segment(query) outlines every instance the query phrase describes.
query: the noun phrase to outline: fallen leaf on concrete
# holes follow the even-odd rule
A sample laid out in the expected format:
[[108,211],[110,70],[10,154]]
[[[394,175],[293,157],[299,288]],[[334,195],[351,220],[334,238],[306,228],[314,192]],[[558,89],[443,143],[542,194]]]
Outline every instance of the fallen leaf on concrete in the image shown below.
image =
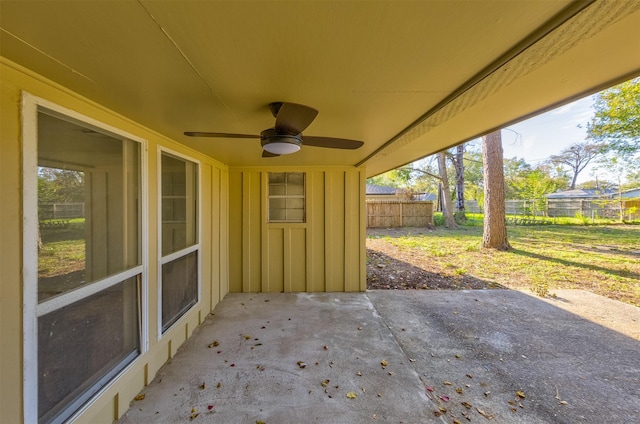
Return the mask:
[[442,415],[442,412],[438,411],[439,410],[434,410],[433,413],[436,417],[438,417]]
[[560,403],[558,404],[563,405],[567,405],[568,403],[568,402],[563,400],[558,402]]
[[443,396],[439,396],[439,400],[440,399],[445,402],[449,402],[449,400],[450,400],[448,396],[447,396],[441,395]]
[[453,384],[449,381],[445,381],[447,380],[443,381],[443,384],[446,385],[451,385]]
[[188,418],[191,420],[195,419],[199,414],[195,408],[192,408],[190,417]]
[[357,398],[357,394],[355,392],[351,391],[346,394],[346,397],[350,399],[354,399]]
[[412,358],[409,358],[410,363],[411,362],[415,362],[416,360]]
[[357,371],[356,374],[358,376],[362,376],[362,372],[361,371]]
[[214,406],[215,405],[208,405],[207,408],[209,411],[213,410]]
[[139,401],[145,399],[145,394],[141,394],[137,396],[134,399],[134,400]]
[[326,345],[324,346],[323,347],[324,350],[328,350],[328,346]]
[[220,388],[222,385],[220,381],[219,384],[218,382],[216,388]]
[[204,390],[206,388],[206,384],[204,383],[203,383],[198,387],[202,390]]
[[373,417],[371,418],[375,420],[377,417],[378,416],[374,413],[374,415],[373,413],[371,417]]
[[466,374],[467,377],[471,379],[473,378],[472,374]]
[[486,413],[485,411],[479,408],[476,408],[477,412],[481,415],[488,419],[489,420],[493,419],[495,416],[496,415]]
[[523,391],[517,391],[516,394],[518,397],[523,399],[527,397],[526,396]]
[[299,368],[303,369],[306,368],[307,364],[306,363],[302,361],[298,361],[297,364],[299,367]]
[[384,368],[388,365],[388,363],[386,360],[382,360],[380,363],[383,369]]
[[329,385],[330,380],[328,379],[327,379],[321,382],[321,384],[322,387],[327,387],[328,383]]
[[459,394],[462,394],[463,393],[463,389],[459,387],[454,390]]
[[461,421],[457,419],[455,419],[451,422],[454,424],[461,424]]
[[218,346],[219,344],[220,343],[216,340],[214,341],[208,345],[208,348],[212,348]]
[[433,392],[434,390],[432,387],[428,386],[426,386],[426,390],[430,392]]
[[463,406],[468,409],[471,409],[472,407],[473,406],[469,403],[465,401],[461,402],[462,405]]
[[484,391],[484,396],[486,397],[490,396],[491,392],[490,391],[486,391],[485,393]]
[[244,335],[243,338],[244,336],[245,340],[247,340],[251,339],[251,336],[249,335]]

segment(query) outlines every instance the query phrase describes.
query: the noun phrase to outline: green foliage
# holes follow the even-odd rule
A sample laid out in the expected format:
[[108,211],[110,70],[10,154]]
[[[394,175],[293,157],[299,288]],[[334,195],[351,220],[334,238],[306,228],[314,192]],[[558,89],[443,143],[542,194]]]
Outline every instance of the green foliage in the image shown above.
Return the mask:
[[84,202],[84,173],[79,171],[68,170],[44,167],[40,167],[38,171],[38,199],[40,203],[63,203]]
[[588,136],[592,141],[608,143],[608,148],[623,154],[635,154],[640,148],[640,78],[636,78],[600,92],[596,96],[594,106],[595,114],[588,126]]

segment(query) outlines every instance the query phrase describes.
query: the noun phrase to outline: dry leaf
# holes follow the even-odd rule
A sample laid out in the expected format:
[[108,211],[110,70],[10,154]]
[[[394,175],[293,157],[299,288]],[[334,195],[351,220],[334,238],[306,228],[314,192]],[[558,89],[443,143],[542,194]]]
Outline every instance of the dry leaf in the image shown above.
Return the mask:
[[454,419],[452,423],[455,424],[461,424],[461,421],[457,419]]
[[251,339],[251,336],[249,335],[244,335],[243,338],[244,336],[245,340],[247,340]]
[[298,361],[297,364],[299,367],[299,368],[303,369],[306,368],[307,364],[306,363],[302,361]]
[[209,411],[213,410],[214,406],[215,405],[208,405],[207,408]]
[[134,399],[134,400],[139,401],[145,399],[145,394],[141,394],[137,396]]
[[522,391],[517,391],[516,394],[518,397],[523,399],[527,397],[526,396]]
[[433,392],[434,390],[432,387],[428,386],[426,386],[426,390],[430,392]]
[[350,399],[354,399],[357,398],[357,394],[355,392],[351,391],[346,394],[346,397]]
[[202,390],[204,390],[206,388],[206,384],[204,383],[203,383],[198,387]]
[[471,379],[472,378],[473,378],[472,374],[466,374],[467,377]]
[[463,389],[459,387],[454,390],[459,394],[462,394],[463,393]]
[[481,409],[476,407],[477,412],[481,415],[488,419],[489,420],[493,419],[495,416],[496,415],[486,413],[485,411]]
[[443,384],[446,385],[452,385],[452,383],[448,381],[444,380],[446,381],[443,381]]
[[389,363],[385,360],[382,360],[380,363],[383,368],[385,368],[388,364]]
[[214,341],[208,345],[208,348],[212,348],[218,346],[219,344],[220,343],[216,340]]
[[220,381],[219,384],[218,382],[216,388],[220,388],[222,385]]
[[569,402],[563,400],[558,403],[561,405],[567,405],[568,403]]
[[442,415],[442,412],[438,411],[439,410],[434,410],[433,413],[436,417],[438,417]]
[[445,402],[449,402],[449,400],[450,400],[448,396],[446,396],[442,395],[444,396],[439,396],[439,400],[440,399]]
[[357,371],[356,374],[358,376],[362,376],[362,372],[361,371]]
[[472,407],[473,406],[469,403],[465,401],[460,403],[463,404],[461,405],[468,409],[471,409]]
[[322,387],[327,387],[328,383],[329,385],[330,380],[328,379],[327,379],[321,382],[321,384]]

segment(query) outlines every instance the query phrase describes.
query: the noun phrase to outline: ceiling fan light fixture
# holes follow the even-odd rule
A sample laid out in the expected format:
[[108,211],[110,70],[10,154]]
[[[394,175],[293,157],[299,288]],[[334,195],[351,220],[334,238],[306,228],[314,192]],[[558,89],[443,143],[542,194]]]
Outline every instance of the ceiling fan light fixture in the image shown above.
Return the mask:
[[274,129],[269,129],[261,132],[261,143],[265,151],[278,155],[284,155],[294,153],[300,150],[302,142],[299,136],[288,134],[280,134]]
[[300,150],[300,145],[290,142],[292,141],[285,140],[281,141],[272,141],[267,144],[263,145],[263,149],[273,154],[282,155],[294,153]]

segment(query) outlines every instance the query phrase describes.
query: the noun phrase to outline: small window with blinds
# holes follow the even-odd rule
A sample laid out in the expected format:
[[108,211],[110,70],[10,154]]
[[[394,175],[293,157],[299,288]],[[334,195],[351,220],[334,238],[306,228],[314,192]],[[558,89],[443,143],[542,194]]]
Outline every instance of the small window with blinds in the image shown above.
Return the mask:
[[305,211],[305,173],[299,172],[283,172],[279,173],[269,173],[268,192],[268,222],[273,223],[304,223],[306,214]]

